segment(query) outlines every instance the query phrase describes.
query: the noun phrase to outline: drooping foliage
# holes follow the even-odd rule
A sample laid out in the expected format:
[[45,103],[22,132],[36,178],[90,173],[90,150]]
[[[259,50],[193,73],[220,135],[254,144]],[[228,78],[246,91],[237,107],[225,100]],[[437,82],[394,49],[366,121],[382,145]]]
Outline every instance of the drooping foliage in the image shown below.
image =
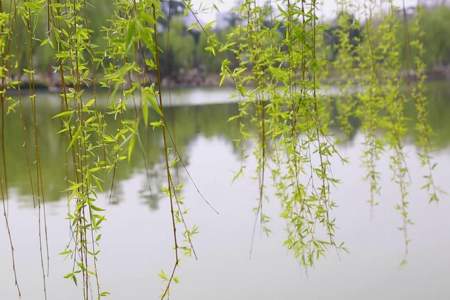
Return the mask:
[[241,6],[239,13],[244,22],[229,35],[224,49],[233,52],[237,65],[233,67],[230,61],[224,61],[222,72],[222,76],[228,76],[235,81],[239,95],[243,98],[237,118],[241,120],[242,138],[250,137],[244,119],[249,119],[256,126],[258,145],[255,152],[258,162],[260,193],[256,212],[263,226],[269,218],[263,213],[265,174],[271,171],[277,196],[281,200],[283,208],[282,216],[288,221],[288,236],[285,243],[303,265],[310,266],[331,247],[342,248],[342,244],[335,241],[335,224],[330,212],[335,205],[330,197],[330,187],[338,181],[332,177],[330,160],[332,156],[337,155],[334,142],[329,139],[329,100],[319,95],[320,78],[323,74],[325,59],[317,49],[322,44],[323,28],[318,22],[316,1],[277,1],[278,10],[274,11],[271,6],[258,6],[256,1],[245,1]]
[[[352,120],[360,122],[364,139],[362,158],[369,184],[370,204],[375,207],[380,190],[378,163],[383,152],[389,153],[392,178],[399,190],[398,209],[402,218],[402,228],[405,238],[405,254],[408,246],[408,195],[409,177],[405,150],[406,106],[410,100],[416,107],[419,156],[427,171],[425,186],[432,202],[438,200],[437,188],[432,177],[431,130],[428,124],[427,100],[424,94],[425,70],[420,7],[410,27],[398,17],[400,10],[390,1],[384,1],[381,6],[376,1],[368,0],[363,9],[364,21],[357,22],[351,1],[339,1],[340,11],[334,49],[328,49],[326,41],[326,25],[319,20],[319,3],[315,0],[274,0],[270,1],[244,0],[234,13],[234,28],[228,32],[224,42],[210,31],[211,27],[201,24],[189,0],[174,6],[178,18],[182,10],[196,19],[197,37],[209,52],[223,59],[221,68],[222,82],[229,80],[234,83],[240,101],[238,114],[230,118],[239,124],[241,134],[240,145],[254,143],[253,154],[257,161],[258,196],[254,232],[259,225],[266,233],[270,233],[269,217],[264,208],[273,187],[287,225],[286,246],[304,267],[310,267],[331,249],[345,250],[344,244],[338,240],[333,210],[336,206],[331,190],[340,182],[332,173],[332,161],[345,161],[338,151],[338,140],[332,127],[337,122],[344,134],[353,135]],[[100,194],[112,194],[120,165],[130,161],[133,152],[139,152],[147,170],[149,164],[141,134],[159,133],[166,182],[161,186],[169,201],[174,262],[169,272],[161,271],[160,276],[165,283],[161,298],[168,298],[183,254],[196,256],[192,240],[198,229],[188,225],[181,186],[173,169],[183,169],[203,200],[212,207],[196,186],[175,143],[175,135],[167,119],[162,90],[162,71],[173,73],[173,63],[187,67],[202,56],[191,55],[195,37],[181,34],[185,25],[171,15],[173,1],[163,4],[158,0],[111,0],[108,19],[95,26],[92,10],[96,3],[83,0],[0,0],[0,102],[1,106],[0,193],[10,246],[15,283],[20,294],[15,263],[13,237],[8,218],[8,191],[5,123],[9,113],[20,113],[25,138],[22,150],[26,161],[29,183],[38,216],[39,246],[44,297],[47,297],[46,279],[50,268],[45,202],[45,181],[42,171],[38,114],[39,106],[36,95],[36,54],[46,48],[50,54],[51,74],[56,78],[61,110],[53,119],[60,124],[59,132],[66,144],[67,153],[65,159],[68,213],[71,237],[62,253],[73,263],[65,277],[81,287],[82,299],[99,299],[109,294],[102,286],[97,263],[100,255],[101,226],[108,216],[99,203]],[[396,35],[402,25],[406,27],[411,41],[404,50]],[[341,94],[335,99],[323,91],[333,76]],[[404,69],[414,72],[416,80],[412,87],[405,86]],[[108,103],[100,103],[96,93],[99,88],[109,91]],[[401,52],[409,53],[409,67],[402,66]],[[182,62],[172,54],[186,51]],[[166,26],[169,30],[161,35],[160,26]],[[329,67],[330,52],[334,59]],[[23,50],[17,41],[23,41]],[[333,114],[336,107],[337,119]]]
[[[229,36],[221,50],[231,52],[234,59],[223,61],[221,77],[231,79],[235,84],[241,101],[239,114],[232,118],[240,121],[242,139],[254,139],[256,145],[254,153],[258,163],[258,177],[260,192],[256,213],[264,230],[269,233],[267,225],[268,218],[263,211],[265,174],[271,170],[277,196],[283,207],[282,217],[287,220],[288,234],[285,243],[304,266],[310,266],[331,248],[345,249],[344,245],[336,240],[335,222],[332,216],[335,205],[329,190],[339,182],[332,174],[331,161],[334,157],[346,161],[336,149],[339,139],[330,128],[333,123],[337,123],[345,134],[351,135],[353,130],[352,122],[360,122],[364,140],[362,158],[370,188],[369,204],[375,207],[381,189],[378,163],[384,152],[389,153],[392,180],[398,185],[399,198],[396,207],[402,219],[401,229],[404,235],[405,256],[408,248],[409,204],[408,198],[410,179],[405,150],[405,139],[407,128],[405,112],[407,102],[415,103],[418,116],[417,129],[421,137],[420,146],[422,163],[429,171],[425,178],[425,186],[432,200],[438,199],[432,173],[430,135],[423,86],[425,80],[420,25],[420,6],[417,11],[412,28],[416,40],[404,46],[409,49],[418,81],[411,89],[407,87],[401,59],[402,45],[396,35],[403,23],[400,17],[401,8],[394,5],[392,1],[366,1],[362,9],[350,1],[338,1],[340,11],[334,32],[335,40],[327,51],[322,37],[329,38],[329,33],[318,20],[317,1],[269,1],[266,6],[259,5],[255,0],[243,1],[238,11],[241,22]],[[320,82],[331,79],[339,88],[339,96],[334,101],[322,91]],[[333,55],[330,76],[326,76],[329,54]],[[333,122],[332,107],[337,109],[337,122]],[[353,16],[357,13],[364,16],[362,24]],[[253,124],[253,134],[248,127],[249,123]]]
[[[161,298],[167,297],[171,283],[176,279],[175,272],[180,260],[180,252],[190,255],[193,250],[191,236],[197,232],[195,227],[188,229],[184,216],[186,212],[180,194],[180,186],[170,173],[175,163],[183,160],[178,154],[164,116],[164,109],[161,94],[161,82],[159,56],[160,47],[157,28],[162,13],[159,1],[132,1],[118,0],[113,3],[114,10],[108,24],[102,30],[105,37],[102,52],[95,43],[98,32],[93,32],[88,6],[94,4],[77,0],[59,1],[32,0],[28,1],[10,1],[8,6],[9,12],[3,12],[3,0],[1,18],[1,46],[2,54],[1,85],[2,123],[8,111],[13,111],[18,104],[25,133],[24,150],[34,202],[39,211],[39,236],[44,297],[47,298],[46,279],[49,273],[48,244],[45,209],[45,195],[39,144],[39,120],[37,120],[39,105],[36,99],[34,54],[42,48],[49,48],[52,54],[53,72],[57,79],[62,111],[52,118],[62,126],[59,134],[65,137],[68,153],[66,157],[68,213],[72,237],[61,254],[67,256],[73,263],[71,270],[65,277],[82,287],[82,299],[100,298],[109,295],[102,288],[97,264],[101,239],[100,226],[106,219],[103,208],[98,205],[98,194],[114,188],[115,176],[120,163],[130,159],[135,148],[145,150],[139,133],[139,127],[151,127],[162,132],[167,182],[166,191],[170,202],[175,262],[169,277],[162,274],[167,283]],[[2,176],[1,193],[5,219],[7,223],[16,285],[20,294],[15,267],[13,239],[9,227],[7,208],[7,180],[5,151],[2,150]],[[9,42],[18,27],[25,29],[26,64],[14,56],[15,50]],[[111,91],[106,111],[98,104],[95,90],[98,85]],[[22,98],[21,82],[11,80],[16,77],[25,81],[28,87],[27,96]],[[36,30],[41,21],[46,23],[47,31],[45,35],[38,34]],[[135,111],[134,118],[124,118],[127,108]],[[25,108],[29,104],[32,108],[31,124]],[[150,120],[150,110],[154,111],[159,119]],[[109,177],[111,185],[106,187],[103,180]],[[4,129],[2,125],[2,147],[5,145]],[[18,97],[8,96],[7,91],[18,93]],[[89,86],[95,89],[87,93]],[[107,125],[115,123],[113,129]]]

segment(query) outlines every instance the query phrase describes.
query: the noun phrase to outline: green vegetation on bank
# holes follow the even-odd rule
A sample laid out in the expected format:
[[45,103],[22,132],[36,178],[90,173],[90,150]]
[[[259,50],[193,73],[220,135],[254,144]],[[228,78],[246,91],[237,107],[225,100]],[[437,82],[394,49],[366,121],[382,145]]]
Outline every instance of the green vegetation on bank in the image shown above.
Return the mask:
[[[170,5],[163,6],[164,17],[159,22],[159,32],[161,43],[161,71],[163,78],[171,78],[174,83],[186,83],[203,84],[207,75],[219,74],[222,60],[227,56],[223,54],[213,55],[204,49],[208,46],[206,33],[198,28],[191,28],[187,17],[184,11],[185,6],[182,2],[173,0]],[[421,38],[424,48],[424,59],[428,72],[435,71],[438,76],[448,68],[450,61],[450,6],[434,6],[424,9],[421,27],[423,34]],[[94,5],[87,5],[82,9],[87,21],[86,26],[91,32],[93,50],[101,54],[106,49],[105,28],[111,26],[108,21],[112,15],[111,4],[109,0],[96,0]],[[55,79],[53,67],[55,55],[53,48],[47,47],[34,47],[33,54],[34,67],[40,79]],[[17,51],[16,55],[20,70],[27,64],[27,49],[30,42],[27,36],[26,30],[21,20],[16,20],[15,34],[12,38],[12,45]],[[327,51],[329,60],[333,61],[337,59],[337,45],[339,41],[338,31],[342,24],[338,23],[339,16],[334,20],[326,21],[325,39],[328,47],[323,51]],[[239,24],[245,22],[238,17],[235,12],[231,11],[221,15],[223,21],[220,28],[216,28],[215,32],[219,41],[224,41],[226,34]],[[32,44],[36,46],[46,39],[47,31],[47,17],[42,12],[34,25],[35,38]],[[359,20],[354,16],[349,16],[350,22],[359,24],[359,28],[352,28],[348,34],[352,36],[352,41],[356,43],[365,39],[367,35],[363,20]],[[401,27],[397,35],[404,47],[413,37],[406,39]],[[409,22],[413,22],[416,17],[415,9],[410,8],[406,11]],[[402,12],[398,11],[398,18],[402,18]],[[280,27],[277,31],[281,32],[286,29]],[[406,59],[402,52],[402,61]]]

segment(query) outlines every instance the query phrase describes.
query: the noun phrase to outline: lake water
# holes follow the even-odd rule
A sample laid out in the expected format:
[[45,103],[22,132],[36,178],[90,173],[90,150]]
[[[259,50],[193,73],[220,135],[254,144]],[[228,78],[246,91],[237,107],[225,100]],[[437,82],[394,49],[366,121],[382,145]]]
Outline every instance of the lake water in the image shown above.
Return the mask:
[[[415,224],[408,229],[411,241],[407,265],[400,266],[403,256],[403,235],[398,229],[402,221],[394,207],[399,200],[397,188],[392,182],[386,153],[378,166],[382,175],[380,205],[374,208],[372,216],[368,200],[368,183],[363,180],[365,170],[361,166],[362,135],[358,133],[340,146],[341,152],[351,160],[349,164],[334,163],[333,172],[343,182],[331,192],[338,205],[333,214],[337,221],[337,239],[346,243],[349,253],[338,255],[332,251],[313,268],[305,272],[282,243],[286,237],[285,222],[279,217],[280,205],[273,196],[265,207],[271,218],[272,236],[256,233],[253,255],[249,256],[254,217],[252,210],[258,198],[258,185],[254,178],[255,160],[248,159],[246,175],[232,184],[232,177],[241,165],[240,153],[231,141],[239,136],[239,126],[226,120],[237,111],[237,105],[229,100],[229,91],[195,90],[172,94],[174,106],[168,109],[168,118],[172,121],[175,139],[191,174],[204,195],[220,211],[218,216],[203,202],[183,171],[179,170],[179,177],[186,182],[183,192],[189,210],[188,223],[199,225],[200,231],[194,242],[199,257],[197,261],[192,258],[183,258],[179,271],[180,283],[172,287],[171,299],[225,300],[332,299],[396,299],[450,299],[450,204],[448,195],[443,195],[440,204],[428,204],[426,193],[420,189],[425,174],[417,158],[413,135],[409,136],[406,148],[412,183],[410,191],[410,215]],[[108,218],[103,227],[99,270],[102,288],[112,293],[107,299],[158,299],[164,286],[157,274],[163,269],[169,271],[173,262],[169,202],[157,189],[164,183],[159,142],[149,134],[144,140],[145,145],[155,145],[148,148],[148,158],[151,171],[149,184],[142,159],[137,154],[128,165],[122,165],[112,200],[102,194],[99,200]],[[49,299],[81,299],[80,290],[62,276],[71,270],[71,262],[59,255],[71,237],[66,217],[64,142],[55,136],[60,124],[49,118],[58,112],[57,96],[39,95],[39,110],[42,163],[47,202],[51,274],[48,280]],[[9,213],[16,251],[17,269],[24,300],[43,299],[37,226],[38,214],[33,208],[22,146],[22,126],[17,116],[9,115],[7,121],[7,153],[10,194]],[[437,148],[433,156],[438,165],[434,174],[439,186],[449,193],[450,161],[450,89],[447,83],[433,83],[429,88],[431,123],[435,130],[434,143]],[[8,241],[3,219],[0,229],[0,300],[17,299],[10,264]]]

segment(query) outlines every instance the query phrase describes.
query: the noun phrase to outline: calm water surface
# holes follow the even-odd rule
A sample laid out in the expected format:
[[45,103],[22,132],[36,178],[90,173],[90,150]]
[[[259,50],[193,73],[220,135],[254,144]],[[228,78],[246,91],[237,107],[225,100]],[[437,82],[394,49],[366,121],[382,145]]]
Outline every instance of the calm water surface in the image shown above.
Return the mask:
[[[337,239],[345,242],[351,253],[338,255],[333,252],[306,273],[282,244],[286,236],[284,221],[279,218],[280,206],[273,196],[265,207],[272,218],[270,226],[273,232],[269,238],[257,233],[253,255],[248,258],[254,217],[251,210],[256,204],[258,192],[254,176],[255,160],[246,160],[247,171],[244,177],[232,184],[231,179],[242,163],[240,153],[231,141],[240,135],[237,124],[227,122],[228,117],[237,111],[237,105],[230,102],[228,92],[209,90],[194,90],[185,98],[182,93],[173,93],[175,107],[169,108],[168,117],[173,125],[175,139],[193,177],[203,193],[221,213],[217,216],[201,199],[183,171],[178,172],[179,179],[186,183],[183,192],[189,209],[188,222],[199,226],[201,232],[194,241],[199,257],[198,262],[190,258],[183,259],[179,272],[180,283],[173,288],[171,299],[227,300],[330,299],[450,299],[450,212],[449,195],[443,195],[441,204],[427,204],[427,196],[421,189],[424,172],[417,158],[413,135],[409,136],[406,148],[411,175],[411,217],[416,224],[410,228],[411,243],[407,266],[399,267],[403,256],[402,234],[398,229],[402,221],[394,206],[399,200],[397,188],[391,181],[387,153],[379,164],[382,177],[381,203],[372,212],[368,204],[368,184],[363,180],[364,172],[360,159],[363,137],[358,133],[340,146],[340,151],[352,161],[344,166],[337,161],[332,171],[343,181],[332,193],[339,207],[334,212],[338,227]],[[106,209],[107,221],[104,225],[99,266],[102,288],[112,293],[109,299],[158,299],[163,285],[157,274],[163,269],[168,270],[173,263],[169,204],[158,189],[164,182],[162,170],[161,144],[158,136],[143,132],[150,168],[149,181],[141,156],[136,154],[129,165],[123,165],[118,174],[119,180],[111,200],[103,194],[99,200]],[[58,112],[57,98],[41,94],[39,110],[43,170],[47,202],[51,272],[48,282],[49,299],[81,299],[80,290],[62,276],[70,271],[71,262],[58,255],[70,238],[66,216],[64,152],[64,141],[55,137],[59,124],[49,118]],[[10,115],[7,121],[7,153],[10,191],[9,212],[16,251],[17,268],[24,299],[43,299],[37,227],[37,211],[33,209],[23,152],[21,146],[23,138],[21,123],[17,116]],[[445,82],[430,85],[430,117],[436,134],[434,139],[437,149],[433,156],[438,164],[434,177],[443,189],[450,191],[450,89]],[[0,232],[0,299],[17,299],[11,271],[8,242],[3,217]]]

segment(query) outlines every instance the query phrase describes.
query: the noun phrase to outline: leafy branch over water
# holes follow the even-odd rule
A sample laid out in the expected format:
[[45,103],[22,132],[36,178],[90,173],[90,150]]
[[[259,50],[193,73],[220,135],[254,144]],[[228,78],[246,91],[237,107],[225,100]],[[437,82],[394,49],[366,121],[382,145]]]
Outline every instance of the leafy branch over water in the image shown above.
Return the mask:
[[[237,12],[241,22],[228,36],[220,50],[232,54],[232,58],[224,61],[222,67],[222,82],[226,77],[234,82],[239,95],[242,99],[239,114],[232,118],[241,123],[241,135],[243,139],[254,138],[258,142],[254,154],[258,163],[257,169],[260,188],[260,193],[256,213],[265,231],[270,231],[266,224],[268,219],[262,211],[265,172],[269,161],[278,197],[283,207],[282,215],[288,222],[288,236],[285,243],[304,266],[309,267],[331,248],[346,250],[344,245],[335,239],[336,228],[332,213],[335,203],[331,198],[330,188],[338,183],[339,179],[332,177],[331,160],[336,157],[345,162],[337,150],[337,140],[330,131],[332,102],[329,96],[319,94],[320,83],[326,78],[328,68],[324,40],[324,28],[318,21],[317,2],[302,0],[273,1],[266,5],[258,5],[255,0],[244,1]],[[365,1],[362,11],[365,15],[364,25],[357,22],[353,16],[355,5],[350,1],[339,1],[340,13],[337,32],[338,41],[336,47],[337,57],[331,67],[341,94],[336,100],[338,123],[347,135],[352,134],[351,120],[359,120],[365,137],[365,148],[362,157],[370,187],[370,205],[375,207],[380,190],[377,164],[383,152],[389,151],[393,181],[398,185],[400,200],[396,208],[401,214],[406,256],[408,249],[408,226],[411,222],[408,211],[409,176],[404,145],[406,130],[405,108],[407,101],[414,101],[418,115],[417,129],[422,137],[420,143],[422,164],[431,172],[429,137],[431,133],[427,118],[426,99],[423,95],[424,71],[419,25],[414,24],[414,71],[419,81],[410,94],[404,86],[400,57],[400,42],[395,38],[402,21],[397,15],[399,9],[390,1],[383,2]],[[438,200],[432,172],[426,176],[425,188],[430,192],[430,199]],[[253,138],[247,126],[252,123],[257,133]],[[420,8],[414,20],[420,20]],[[354,33],[360,32],[363,39]]]
[[[330,250],[346,250],[344,244],[338,240],[333,210],[336,206],[330,190],[340,182],[332,173],[332,160],[346,161],[337,150],[338,142],[332,131],[334,105],[338,111],[337,121],[347,135],[352,135],[351,119],[359,120],[365,137],[362,158],[369,183],[370,204],[375,207],[380,189],[377,165],[383,152],[389,151],[393,181],[398,185],[400,197],[397,207],[403,220],[401,228],[405,237],[405,254],[409,241],[407,231],[410,222],[408,210],[409,176],[404,147],[406,130],[406,108],[408,101],[413,101],[416,109],[421,163],[427,170],[424,188],[430,193],[430,201],[438,201],[438,191],[433,178],[431,128],[428,123],[427,99],[424,95],[425,70],[419,16],[411,26],[411,66],[418,80],[412,89],[405,89],[400,58],[401,46],[395,35],[401,25],[393,1],[386,1],[387,9],[378,6],[374,0],[366,1],[363,10],[366,17],[363,25],[351,18],[352,1],[339,1],[341,12],[338,31],[337,56],[331,67],[328,63],[324,24],[320,22],[317,0],[273,0],[263,4],[255,0],[245,0],[236,11],[237,25],[227,35],[225,42],[220,43],[208,25],[197,24],[207,36],[208,44],[206,49],[214,55],[222,55],[222,82],[229,80],[234,83],[240,101],[238,114],[230,119],[239,122],[241,134],[240,145],[255,141],[253,154],[257,161],[258,189],[254,233],[259,224],[264,232],[270,233],[269,216],[264,211],[270,174],[287,226],[287,237],[284,243],[304,267],[311,267]],[[62,254],[71,259],[72,267],[65,277],[81,287],[83,299],[99,299],[109,294],[102,287],[97,263],[100,255],[101,227],[107,216],[106,210],[98,205],[99,194],[108,192],[112,195],[121,164],[129,163],[136,148],[141,152],[149,181],[148,159],[141,134],[159,133],[166,183],[160,187],[166,194],[169,202],[174,262],[169,272],[161,271],[160,276],[165,282],[161,299],[169,298],[172,284],[178,282],[177,273],[182,254],[197,257],[192,240],[198,229],[188,225],[181,187],[173,170],[178,164],[183,167],[201,197],[213,209],[194,182],[175,144],[174,131],[170,128],[162,92],[161,63],[162,41],[158,26],[165,17],[159,0],[112,0],[112,16],[100,32],[105,36],[103,49],[94,43],[93,36],[98,34],[91,27],[87,6],[96,4],[81,0],[10,0],[5,13],[4,1],[0,1],[0,78],[1,124],[0,192],[10,245],[15,283],[20,294],[15,264],[14,248],[7,207],[8,189],[5,127],[6,117],[19,103],[26,138],[24,146],[30,185],[39,216],[38,228],[44,293],[47,297],[46,278],[49,274],[49,257],[45,205],[45,193],[35,80],[34,51],[46,47],[52,49],[54,56],[53,73],[59,76],[60,112],[53,117],[61,126],[58,133],[64,136],[67,152],[65,164],[67,174],[68,214],[71,238]],[[9,41],[18,26],[25,26],[27,35],[27,64],[21,68]],[[13,70],[24,75],[29,86],[28,95],[32,109],[29,117],[20,97],[9,96],[7,90],[16,90],[21,96],[20,80],[14,80]],[[329,72],[337,75],[341,95],[337,100],[320,92]],[[99,105],[96,93],[88,94],[87,89],[99,85],[110,92],[106,110]],[[35,30],[41,22],[47,22],[47,36],[39,39]],[[193,14],[196,22],[200,22],[190,3],[185,1],[186,13]],[[363,38],[353,38],[348,32],[363,31]]]

